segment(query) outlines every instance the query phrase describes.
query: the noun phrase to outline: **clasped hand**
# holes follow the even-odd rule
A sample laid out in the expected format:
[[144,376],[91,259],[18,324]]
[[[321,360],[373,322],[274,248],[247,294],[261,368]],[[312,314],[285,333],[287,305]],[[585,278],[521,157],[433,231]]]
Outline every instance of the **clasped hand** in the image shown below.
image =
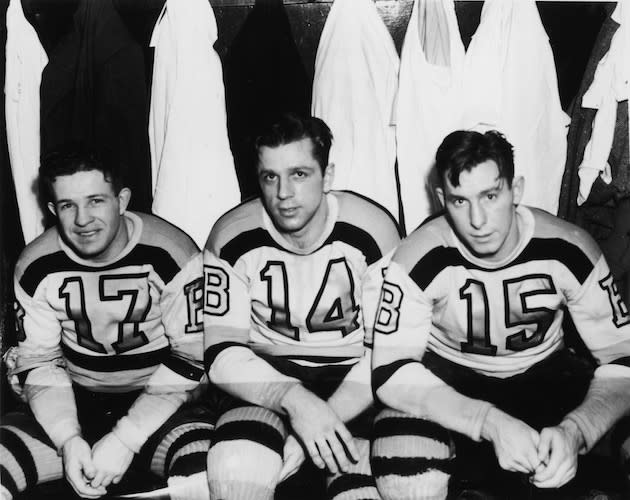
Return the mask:
[[71,438],[63,445],[62,452],[64,464],[65,476],[72,487],[79,496],[92,499],[100,497],[107,493],[106,489],[109,485],[118,483],[128,468],[135,454],[130,450],[112,433],[108,433],[91,448],[87,442],[80,436],[75,436]]
[[564,422],[557,426],[545,428],[539,433],[523,422],[510,416],[496,408],[492,408],[489,413],[481,435],[492,442],[498,460],[501,467],[506,470],[524,473],[531,476],[531,483],[540,488],[560,488],[574,477],[577,470],[577,458],[579,449],[581,445],[581,434],[574,424]]

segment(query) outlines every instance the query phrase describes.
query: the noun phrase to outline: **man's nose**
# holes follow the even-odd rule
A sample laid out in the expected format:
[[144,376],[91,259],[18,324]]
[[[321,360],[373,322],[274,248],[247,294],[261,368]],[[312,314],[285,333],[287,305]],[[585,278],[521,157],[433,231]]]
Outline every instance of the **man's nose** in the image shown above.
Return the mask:
[[485,209],[484,209],[479,202],[475,202],[470,204],[470,222],[471,226],[475,229],[479,229],[483,227],[487,220]]

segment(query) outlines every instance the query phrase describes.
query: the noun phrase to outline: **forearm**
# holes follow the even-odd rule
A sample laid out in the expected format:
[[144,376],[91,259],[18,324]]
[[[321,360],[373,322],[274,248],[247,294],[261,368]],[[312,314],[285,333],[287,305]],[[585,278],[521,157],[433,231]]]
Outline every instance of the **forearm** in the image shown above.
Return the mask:
[[112,431],[130,450],[137,453],[148,438],[169,418],[175,413],[182,404],[191,398],[193,393],[199,387],[199,379],[204,375],[201,365],[189,360],[171,354],[153,374],[145,386],[144,390],[129,409],[126,416],[120,419]]
[[597,442],[614,424],[620,418],[630,411],[630,369],[624,366],[616,365],[603,365],[597,369],[584,401],[574,410],[565,417],[565,421],[573,422],[582,434],[584,446],[581,452],[588,452]]
[[126,415],[117,422],[112,431],[125,446],[137,454],[149,437],[172,416],[189,397],[189,392],[184,391],[165,393],[150,393],[145,390],[136,400]]
[[348,422],[360,414],[373,404],[373,399],[370,381],[370,358],[367,354],[357,363],[353,366],[337,389],[328,399],[328,403],[343,422]]
[[55,446],[59,451],[68,439],[81,434],[81,429],[78,421],[76,404],[71,381],[64,368],[52,364],[36,368],[29,372],[24,385],[24,394],[35,417]]
[[434,422],[447,429],[461,433],[476,441],[481,440],[481,432],[487,415],[492,406],[488,402],[467,397],[459,393],[449,386],[418,362],[413,362],[404,365],[395,372],[388,381],[377,390],[377,395],[384,404],[402,412],[409,413]]
[[214,359],[208,371],[211,382],[235,397],[251,403],[271,409],[278,412],[283,412],[281,402],[287,392],[293,387],[301,384],[299,380],[285,375],[281,373],[247,347],[233,346],[222,350]]

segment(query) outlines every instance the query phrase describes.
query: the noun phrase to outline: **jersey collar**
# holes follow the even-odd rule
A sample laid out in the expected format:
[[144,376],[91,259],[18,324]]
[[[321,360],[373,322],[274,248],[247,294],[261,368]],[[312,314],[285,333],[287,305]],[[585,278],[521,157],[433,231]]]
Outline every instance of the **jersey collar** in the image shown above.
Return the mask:
[[449,233],[452,244],[461,254],[466,260],[482,268],[491,269],[495,269],[503,267],[513,261],[524,249],[530,241],[534,233],[535,219],[530,209],[523,205],[517,205],[515,216],[518,218],[519,227],[520,231],[518,243],[510,254],[500,261],[490,262],[471,253],[459,239],[449,224]]
[[289,241],[278,231],[264,208],[264,205],[261,203],[263,222],[265,228],[275,242],[284,249],[295,254],[306,255],[312,253],[321,247],[332,232],[337,221],[339,210],[338,201],[336,197],[332,192],[325,195],[324,201],[328,206],[327,218],[322,232],[319,238],[310,246],[306,248],[300,248]]

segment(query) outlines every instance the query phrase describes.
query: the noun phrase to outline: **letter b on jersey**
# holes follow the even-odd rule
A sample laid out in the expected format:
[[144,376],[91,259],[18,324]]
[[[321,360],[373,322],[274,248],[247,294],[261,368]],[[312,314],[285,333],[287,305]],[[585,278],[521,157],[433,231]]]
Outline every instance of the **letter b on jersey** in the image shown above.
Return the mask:
[[390,334],[396,331],[398,328],[400,309],[403,293],[399,286],[389,282],[385,281],[383,285],[379,307],[376,318],[375,330],[383,334]]

